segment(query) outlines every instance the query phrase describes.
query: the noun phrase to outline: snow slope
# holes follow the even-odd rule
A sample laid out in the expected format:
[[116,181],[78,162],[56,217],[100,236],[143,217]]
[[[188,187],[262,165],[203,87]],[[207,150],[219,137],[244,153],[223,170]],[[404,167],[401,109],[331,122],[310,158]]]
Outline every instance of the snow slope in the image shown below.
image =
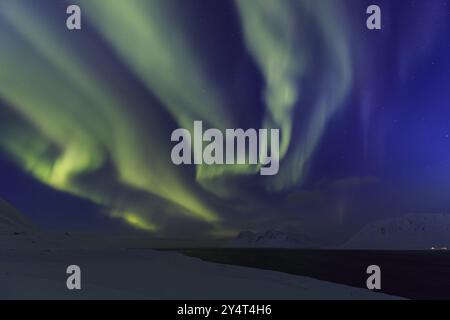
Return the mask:
[[247,248],[312,248],[316,246],[312,240],[306,237],[302,236],[289,234],[281,231],[275,230],[267,230],[267,231],[258,233],[251,231],[244,231],[240,233],[237,237],[228,243],[228,247]]
[[7,203],[0,199],[0,250],[11,249],[30,249],[39,245],[37,237],[37,229],[20,213]]
[[342,247],[346,249],[374,249],[397,250],[427,250],[433,248],[441,249],[442,248],[450,248],[450,214],[409,214],[404,216],[387,219],[374,222],[367,225],[347,242]]

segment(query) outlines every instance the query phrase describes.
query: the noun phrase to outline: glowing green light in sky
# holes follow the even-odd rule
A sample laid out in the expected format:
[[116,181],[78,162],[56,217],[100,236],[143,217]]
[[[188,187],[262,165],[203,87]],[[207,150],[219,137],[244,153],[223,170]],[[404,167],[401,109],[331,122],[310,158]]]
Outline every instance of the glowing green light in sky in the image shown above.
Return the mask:
[[[224,234],[226,228],[221,229],[222,213],[211,193],[226,199],[235,195],[227,188],[229,179],[255,175],[259,170],[258,166],[242,165],[197,166],[193,172],[174,166],[170,160],[170,132],[176,126],[192,130],[193,120],[203,120],[207,126],[221,129],[238,127],[238,120],[232,111],[246,106],[234,106],[233,91],[216,80],[208,54],[195,45],[197,40],[174,8],[182,3],[177,1],[107,0],[79,0],[89,32],[72,33],[61,27],[59,19],[49,19],[43,10],[35,10],[31,1],[1,1],[0,6],[0,43],[5,44],[0,51],[0,99],[13,110],[20,121],[5,123],[0,130],[0,145],[19,165],[41,181],[53,187],[91,200],[109,209],[113,216],[119,216],[133,226],[149,231],[156,231],[166,220],[161,215],[193,220],[210,225],[216,234]],[[310,159],[329,120],[335,113],[351,83],[350,60],[344,29],[332,23],[340,17],[332,2],[325,0],[314,6],[308,5],[309,1],[236,0],[243,34],[243,40],[264,79],[265,89],[262,94],[265,107],[260,128],[280,128],[282,133],[280,174],[262,181],[267,190],[282,190],[302,182]],[[312,99],[306,100],[302,88],[310,80],[319,85]],[[173,204],[149,209],[155,198]],[[314,64],[326,63],[327,72],[316,74]],[[130,81],[130,77],[143,85],[148,92],[142,93]],[[312,26],[316,40],[304,30]],[[326,62],[314,60],[326,54]],[[301,128],[294,127],[298,119],[302,124]],[[136,196],[145,204],[136,205]],[[124,75],[123,65],[130,74]],[[168,212],[159,212],[165,206]]]

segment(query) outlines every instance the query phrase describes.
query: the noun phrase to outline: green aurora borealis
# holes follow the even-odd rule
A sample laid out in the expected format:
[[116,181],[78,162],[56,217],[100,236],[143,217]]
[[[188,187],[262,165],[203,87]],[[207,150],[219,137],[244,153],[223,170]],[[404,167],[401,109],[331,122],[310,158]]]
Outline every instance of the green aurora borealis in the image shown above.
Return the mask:
[[[82,8],[83,30],[72,32],[65,28],[65,2],[8,0],[0,3],[0,75],[0,98],[6,107],[1,110],[0,147],[14,163],[46,185],[96,203],[112,217],[119,218],[138,228],[158,234],[174,234],[181,228],[213,235],[227,235],[245,226],[247,217],[258,217],[266,205],[264,198],[283,196],[302,186],[308,176],[311,160],[331,119],[342,109],[355,80],[353,66],[355,56],[351,39],[351,25],[344,7],[334,0],[302,1],[235,0],[235,20],[229,22],[231,31],[222,29],[205,30],[201,16],[209,13],[197,11],[202,1],[72,0]],[[281,128],[280,173],[272,177],[259,177],[257,167],[242,165],[176,167],[170,160],[170,132],[177,127],[191,128],[194,120],[202,120],[207,126],[218,128]],[[250,88],[242,74],[251,69],[261,80],[261,89]],[[219,49],[210,47],[220,44],[225,33],[225,45],[233,41],[242,45],[218,56]]]

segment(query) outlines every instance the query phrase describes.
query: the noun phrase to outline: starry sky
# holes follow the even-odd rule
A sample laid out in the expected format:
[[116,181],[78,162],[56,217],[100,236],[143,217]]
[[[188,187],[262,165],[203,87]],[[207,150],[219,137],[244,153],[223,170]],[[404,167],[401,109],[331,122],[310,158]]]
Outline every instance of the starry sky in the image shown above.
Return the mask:
[[[61,1],[4,0],[0,4],[0,197],[10,202],[41,227],[52,229],[146,233],[163,237],[219,238],[232,236],[244,229],[277,229],[300,233],[325,241],[334,242],[349,236],[369,221],[409,213],[450,212],[450,0],[357,1],[353,0],[210,1],[206,0],[85,0]],[[178,127],[192,129],[194,119],[211,128],[280,128],[280,172],[274,176],[260,176],[258,167],[249,165],[175,166],[170,160],[171,132]],[[82,11],[82,31],[68,31],[65,24],[67,4],[78,4]],[[382,30],[367,30],[366,25],[366,7],[378,4],[382,12]]]

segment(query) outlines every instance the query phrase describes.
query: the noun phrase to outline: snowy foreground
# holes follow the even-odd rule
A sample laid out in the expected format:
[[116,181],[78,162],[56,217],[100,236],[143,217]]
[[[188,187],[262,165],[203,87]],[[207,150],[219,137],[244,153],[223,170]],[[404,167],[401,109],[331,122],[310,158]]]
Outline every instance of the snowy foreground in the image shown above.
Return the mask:
[[[393,297],[361,289],[316,280],[311,278],[291,275],[278,272],[204,262],[199,259],[184,256],[178,253],[139,249],[132,250],[121,248],[121,241],[110,241],[102,237],[74,237],[70,234],[58,235],[50,235],[37,229],[18,212],[0,200],[0,299],[132,299],[323,299],[392,299]],[[66,270],[69,265],[78,265],[81,269],[81,290],[69,291],[66,286],[67,275]]]
[[[54,299],[81,299],[86,298],[101,299],[105,298],[118,299],[291,299],[392,299],[392,297],[367,290],[340,285],[299,276],[289,275],[284,273],[210,263],[171,252],[162,252],[150,250],[126,250],[96,251],[77,250],[67,251],[48,251],[38,252],[9,250],[0,252],[0,299]],[[81,267],[82,291],[69,291],[66,287],[66,267],[75,263]]]

